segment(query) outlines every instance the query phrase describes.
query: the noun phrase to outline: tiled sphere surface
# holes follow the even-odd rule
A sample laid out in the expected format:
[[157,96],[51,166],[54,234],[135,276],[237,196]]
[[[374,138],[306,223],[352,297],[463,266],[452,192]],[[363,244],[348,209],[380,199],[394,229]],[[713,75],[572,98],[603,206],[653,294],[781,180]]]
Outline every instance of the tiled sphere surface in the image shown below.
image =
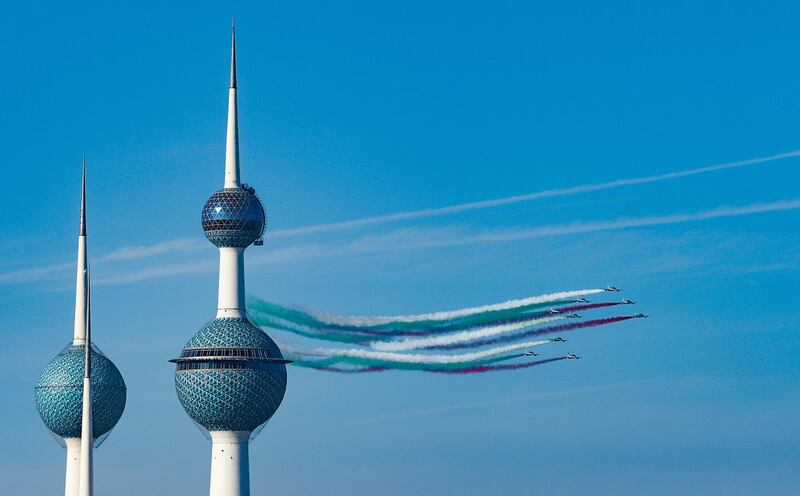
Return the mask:
[[[35,397],[38,413],[48,429],[62,438],[77,437],[81,436],[84,363],[84,347],[70,345],[55,357],[44,369],[35,388]],[[92,377],[92,392],[93,435],[97,438],[109,432],[117,423],[121,417],[126,404],[126,386],[118,369],[108,358],[98,351],[91,353]]]
[[[280,406],[285,393],[287,382],[286,366],[281,363],[272,363],[252,368],[244,364],[241,368],[210,368],[186,370],[176,370],[175,383],[178,397],[185,410],[193,420],[209,431],[251,431],[271,418]],[[279,348],[267,334],[244,318],[221,318],[208,321],[186,345],[186,349],[209,348],[251,348],[265,351],[270,358],[283,358]]]
[[245,248],[262,236],[266,223],[265,211],[259,199],[252,190],[243,188],[226,188],[216,192],[206,201],[201,214],[201,223],[206,236],[212,243],[219,247],[238,247]]

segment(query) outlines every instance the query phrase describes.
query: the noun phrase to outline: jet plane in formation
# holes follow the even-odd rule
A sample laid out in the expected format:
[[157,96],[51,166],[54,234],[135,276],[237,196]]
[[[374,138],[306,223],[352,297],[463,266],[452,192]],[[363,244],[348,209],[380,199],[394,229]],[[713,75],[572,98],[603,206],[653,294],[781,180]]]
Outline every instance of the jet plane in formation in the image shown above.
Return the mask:
[[554,308],[550,308],[548,311],[549,314],[559,314],[562,313],[558,310]]
[[623,299],[621,303],[625,305],[635,304],[636,302],[633,301],[628,299]]
[[634,318],[647,318],[648,316],[642,313],[641,313],[634,315]]
[[582,318],[582,316],[576,313],[573,313],[568,315],[565,317],[572,319]]
[[538,356],[538,354],[532,351],[527,351],[522,355],[525,356]]
[[567,353],[564,358],[571,360],[578,359],[582,358],[578,356],[570,353]]
[[621,290],[613,286],[607,286],[605,289],[606,292],[618,292]]
[[582,297],[579,297],[575,299],[575,303],[587,303],[590,301]]
[[564,342],[568,341],[561,337],[557,337],[555,338],[551,338],[550,341],[553,342]]

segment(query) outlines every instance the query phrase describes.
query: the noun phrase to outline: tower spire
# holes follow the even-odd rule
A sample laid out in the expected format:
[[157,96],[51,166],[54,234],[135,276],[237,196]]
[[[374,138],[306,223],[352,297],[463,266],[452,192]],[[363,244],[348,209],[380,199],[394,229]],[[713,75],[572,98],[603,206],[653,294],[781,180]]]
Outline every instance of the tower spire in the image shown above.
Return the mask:
[[231,59],[230,88],[237,88],[236,65],[236,51],[235,28],[235,16],[232,22],[232,31],[231,54]]
[[76,296],[73,341],[73,345],[83,345],[85,342],[85,331],[87,326],[86,317],[86,296],[88,283],[87,278],[87,266],[88,264],[86,230],[86,158],[84,154],[82,166],[82,182],[81,197],[80,218],[78,242],[77,267]]
[[224,188],[240,188],[239,170],[238,117],[237,94],[236,59],[235,25],[232,25],[232,31],[231,54],[231,68],[229,94],[228,119],[227,124],[226,153]]
[[86,157],[84,153],[82,164],[82,179],[81,200],[80,219],[80,223],[79,236],[86,236],[86,224],[85,220],[86,210]]

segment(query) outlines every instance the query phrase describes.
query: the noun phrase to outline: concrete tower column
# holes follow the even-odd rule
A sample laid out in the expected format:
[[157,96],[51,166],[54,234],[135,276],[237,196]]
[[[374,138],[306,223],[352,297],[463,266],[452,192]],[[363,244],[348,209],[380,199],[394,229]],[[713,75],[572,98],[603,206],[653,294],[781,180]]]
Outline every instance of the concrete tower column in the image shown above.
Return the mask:
[[250,432],[212,431],[210,435],[212,440],[212,451],[210,496],[250,496],[249,471],[249,440]]
[[236,247],[219,247],[220,261],[218,296],[218,307],[217,318],[232,317],[243,317],[245,313],[244,248]]
[[86,164],[84,156],[83,165],[80,220],[78,243],[76,290],[73,345],[83,345],[85,341],[86,315],[87,262],[86,225]]
[[93,452],[94,442],[92,409],[91,382],[92,373],[91,360],[92,351],[91,346],[92,341],[91,332],[91,297],[88,272],[87,266],[86,305],[86,326],[84,350],[84,374],[83,383],[82,416],[79,481],[79,496],[93,496]]
[[65,496],[79,496],[78,490],[79,488],[80,466],[80,454],[81,442],[80,438],[64,438],[67,450],[66,463]]

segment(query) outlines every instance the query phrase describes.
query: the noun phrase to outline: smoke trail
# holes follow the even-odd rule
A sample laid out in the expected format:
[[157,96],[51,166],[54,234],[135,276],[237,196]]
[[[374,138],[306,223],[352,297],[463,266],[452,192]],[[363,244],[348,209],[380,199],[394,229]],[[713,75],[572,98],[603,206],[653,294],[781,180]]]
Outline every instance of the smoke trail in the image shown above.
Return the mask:
[[[554,358],[540,360],[510,365],[486,365],[456,369],[424,369],[423,371],[427,372],[456,375],[463,375],[492,372],[498,371],[522,369],[534,367],[566,359],[566,357],[558,357]],[[389,371],[390,369],[386,367],[362,367],[358,368],[332,367],[320,367],[315,369],[319,370],[339,373],[354,374]]]
[[429,372],[449,374],[471,374],[507,370],[515,370],[534,367],[550,363],[567,359],[566,357],[555,357],[557,358],[552,358],[517,364],[497,365],[483,365],[472,367],[452,370],[450,369],[434,369],[428,370]]
[[250,320],[257,325],[268,328],[290,332],[294,334],[313,339],[343,343],[357,344],[369,342],[377,338],[376,337],[360,334],[327,332],[323,329],[318,329],[282,321],[276,318],[268,316],[263,316],[257,313],[249,313]]
[[579,329],[590,328],[619,322],[635,318],[634,316],[618,316],[568,324],[558,325],[536,330],[531,330],[508,336],[503,336],[468,342],[437,346],[431,347],[427,349],[442,350],[449,350],[481,347],[516,341],[520,339],[536,336],[540,336]]
[[[357,349],[339,349],[323,348],[309,349],[284,347],[288,357],[302,364],[309,364],[317,361],[323,366],[331,365],[335,360],[325,361],[329,359],[338,359],[342,361],[352,361],[356,359],[367,361],[377,366],[395,367],[402,364],[412,364],[429,366],[473,365],[477,362],[502,356],[524,349],[545,345],[552,342],[549,340],[536,341],[513,344],[476,352],[454,355],[407,354]],[[519,357],[518,353],[512,357]]]
[[406,339],[398,341],[377,341],[369,344],[372,349],[383,351],[403,351],[427,348],[435,348],[439,346],[454,345],[460,343],[472,342],[481,339],[517,331],[556,321],[566,319],[562,316],[552,316],[544,318],[530,319],[518,323],[486,327],[471,331],[467,331],[439,336],[414,339]]
[[[350,326],[326,324],[313,318],[310,314],[297,310],[289,309],[270,302],[252,303],[249,310],[250,315],[258,324],[306,336],[335,341],[350,342],[363,342],[369,338],[352,337],[352,333],[383,339],[401,336],[427,336],[434,334],[464,330],[486,324],[490,325],[509,324],[548,315],[550,312],[535,312],[542,307],[559,307],[575,300],[560,300],[555,302],[542,303],[505,310],[490,311],[468,317],[454,319],[449,321],[423,321],[411,323],[385,324],[377,326]],[[318,336],[322,333],[333,333],[326,336]]]
[[518,353],[513,354],[504,355],[466,362],[444,363],[426,363],[376,360],[346,356],[337,356],[328,358],[312,360],[297,358],[294,363],[297,363],[302,366],[317,368],[331,367],[341,364],[346,364],[352,366],[364,366],[390,368],[396,370],[428,370],[432,368],[443,369],[460,369],[466,367],[470,367],[493,364],[523,357],[525,355]]
[[255,298],[251,299],[250,307],[256,312],[268,315],[275,315],[284,319],[312,327],[328,328],[338,330],[350,330],[354,328],[379,330],[385,328],[402,324],[412,324],[416,330],[421,326],[438,325],[442,322],[494,312],[509,310],[531,309],[535,306],[544,306],[593,294],[602,293],[603,289],[586,289],[584,290],[568,291],[507,301],[502,303],[487,305],[456,310],[404,316],[377,316],[373,317],[332,315],[318,312],[305,312],[289,309]]
[[578,305],[563,307],[558,309],[560,313],[583,311],[601,308],[603,308],[621,305],[624,304],[621,302],[602,302],[598,303],[593,303]]
[[352,368],[334,367],[316,367],[312,365],[300,363],[296,363],[295,365],[306,368],[311,368],[317,370],[323,371],[340,373],[347,374],[354,374],[376,372],[381,372],[386,371],[391,369],[384,367],[377,367],[373,366],[369,367]]
[[276,317],[263,315],[255,311],[248,314],[252,322],[263,327],[285,331],[308,338],[343,343],[362,344],[374,341],[393,339],[398,336],[425,336],[430,333],[423,331],[403,331],[395,333],[389,333],[378,331],[366,330],[362,332],[331,331],[324,328],[310,327],[284,321]]

